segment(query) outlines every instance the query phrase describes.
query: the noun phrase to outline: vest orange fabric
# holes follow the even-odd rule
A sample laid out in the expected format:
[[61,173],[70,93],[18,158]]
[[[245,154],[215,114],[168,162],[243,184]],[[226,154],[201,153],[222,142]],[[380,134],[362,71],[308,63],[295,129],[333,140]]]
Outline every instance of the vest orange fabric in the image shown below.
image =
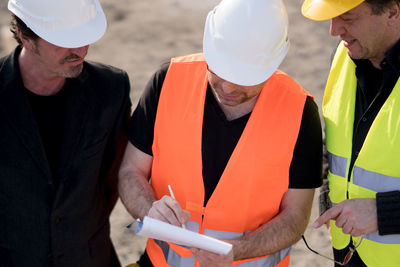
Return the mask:
[[[154,132],[151,184],[158,199],[168,194],[168,184],[172,186],[176,198],[180,205],[191,212],[190,222],[187,223],[187,228],[221,239],[231,239],[256,229],[278,214],[282,196],[288,190],[289,176],[289,169],[301,122],[303,110],[306,98],[309,94],[287,75],[277,70],[269,79],[261,92],[247,124],[207,205],[203,208],[204,198],[204,187],[202,173],[202,130],[204,107],[208,81],[207,76],[207,65],[202,54],[196,54],[172,59],[162,89],[158,106]],[[147,253],[155,266],[167,266],[165,251],[155,241],[150,239],[147,246]],[[181,257],[193,257],[192,253],[187,249],[168,242],[169,248]],[[254,258],[233,263],[251,262]]]

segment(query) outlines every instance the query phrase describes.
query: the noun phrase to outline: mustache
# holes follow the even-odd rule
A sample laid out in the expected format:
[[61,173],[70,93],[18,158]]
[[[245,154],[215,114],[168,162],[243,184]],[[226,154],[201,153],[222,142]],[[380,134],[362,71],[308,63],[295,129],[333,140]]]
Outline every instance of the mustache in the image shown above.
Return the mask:
[[67,56],[60,61],[61,64],[63,64],[68,61],[72,60],[81,59],[81,57],[77,55],[73,54],[71,54]]

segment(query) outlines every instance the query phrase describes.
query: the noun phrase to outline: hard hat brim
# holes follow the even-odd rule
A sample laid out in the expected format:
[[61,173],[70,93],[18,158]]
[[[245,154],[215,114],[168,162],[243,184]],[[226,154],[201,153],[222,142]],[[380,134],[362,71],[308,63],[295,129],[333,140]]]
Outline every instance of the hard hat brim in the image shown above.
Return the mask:
[[204,33],[203,42],[203,51],[207,64],[212,71],[221,78],[235,84],[245,86],[251,86],[259,84],[267,80],[277,69],[287,54],[289,47],[289,42],[287,39],[281,47],[279,51],[266,67],[247,64],[235,58],[231,55],[228,55],[223,48],[218,46],[213,36],[214,36],[210,31],[214,13],[211,11],[207,17]]
[[41,38],[54,45],[65,48],[75,48],[85,46],[95,42],[101,38],[104,34],[107,27],[107,23],[105,15],[101,6],[99,2],[95,0],[96,6],[96,16],[86,22],[82,24],[77,25],[73,27],[62,29],[58,29],[53,31],[34,25],[28,21],[24,20],[24,15],[20,13],[18,9],[13,7],[10,0],[8,4],[8,9],[24,22],[31,30]]
[[302,5],[301,11],[304,17],[312,20],[319,21],[328,20],[341,15],[361,4],[365,0],[344,0],[340,1],[324,0],[305,0]]

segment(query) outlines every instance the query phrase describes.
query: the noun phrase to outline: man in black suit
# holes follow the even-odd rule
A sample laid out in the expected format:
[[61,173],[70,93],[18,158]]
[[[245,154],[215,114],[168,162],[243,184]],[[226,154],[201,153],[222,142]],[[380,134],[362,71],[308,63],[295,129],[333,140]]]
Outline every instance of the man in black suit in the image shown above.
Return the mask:
[[87,267],[120,266],[109,236],[109,216],[117,199],[117,170],[126,143],[122,130],[130,114],[129,79],[125,72],[116,68],[84,60],[90,44],[98,40],[105,32],[106,20],[98,0],[57,0],[9,0],[8,7],[12,14],[11,30],[19,44],[11,54],[0,60],[0,266],[33,267],[83,266]]

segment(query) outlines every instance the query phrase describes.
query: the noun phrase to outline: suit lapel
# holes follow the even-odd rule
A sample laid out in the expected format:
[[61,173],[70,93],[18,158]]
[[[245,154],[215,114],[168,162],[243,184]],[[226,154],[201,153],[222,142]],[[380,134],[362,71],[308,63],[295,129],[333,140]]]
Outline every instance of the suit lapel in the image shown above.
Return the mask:
[[20,50],[18,47],[5,61],[3,65],[0,69],[0,81],[4,81],[0,85],[0,112],[3,112],[9,123],[22,143],[30,154],[37,165],[43,172],[46,177],[49,184],[52,184],[52,176],[38,129],[38,128],[26,96],[24,90],[23,84],[19,74],[18,57]]
[[64,127],[64,133],[61,152],[59,173],[61,181],[65,180],[67,170],[73,161],[79,149],[81,143],[81,139],[84,131],[87,120],[92,109],[92,104],[93,99],[89,100],[89,91],[93,90],[87,77],[87,74],[84,70],[78,78],[69,80],[67,98],[67,103]]

